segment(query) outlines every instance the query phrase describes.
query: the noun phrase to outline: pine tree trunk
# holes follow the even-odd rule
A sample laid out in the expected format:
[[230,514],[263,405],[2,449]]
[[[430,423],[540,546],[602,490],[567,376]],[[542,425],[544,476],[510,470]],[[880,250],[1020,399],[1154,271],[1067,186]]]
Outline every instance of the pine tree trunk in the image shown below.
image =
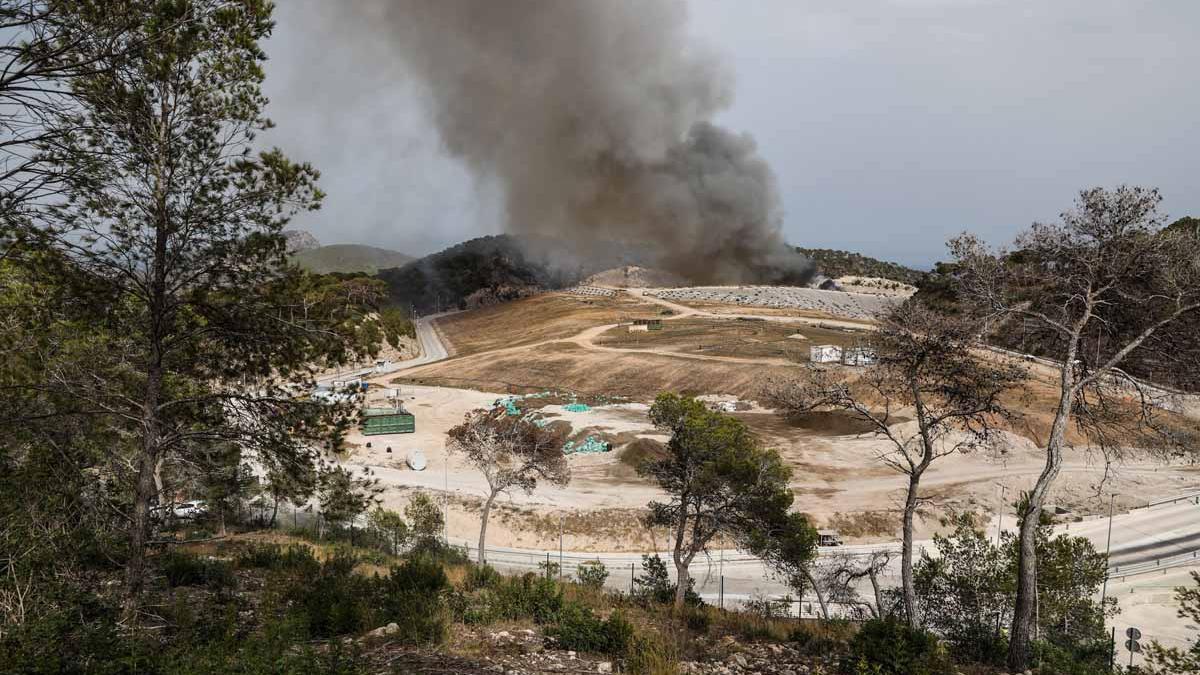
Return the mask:
[[125,593],[123,603],[123,620],[128,626],[136,625],[138,619],[137,615],[145,580],[146,556],[150,531],[150,507],[155,491],[155,470],[159,457],[159,430],[158,407],[163,376],[157,366],[152,365],[148,374],[145,394],[142,407],[143,431],[141,455],[138,461],[138,474],[134,488],[134,499],[130,538],[130,551],[125,570]]
[[497,493],[493,491],[489,495],[482,510],[480,532],[478,546],[477,563],[483,565],[486,559],[485,553],[486,537],[486,532],[491,509]]
[[919,490],[922,469],[910,474],[910,478],[903,515],[902,530],[901,572],[902,580],[902,591],[906,620],[911,627],[919,627],[921,623],[917,608],[913,568],[913,532],[915,512],[918,504]]
[[1064,374],[1064,392],[1048,440],[1045,466],[1030,494],[1027,509],[1023,515],[1019,536],[1017,589],[1007,662],[1009,669],[1020,672],[1028,668],[1032,658],[1032,644],[1035,625],[1037,564],[1036,537],[1043,506],[1053,482],[1059,473],[1062,462],[1062,448],[1073,399],[1071,391],[1069,376]]
[[673,554],[673,560],[675,564],[677,574],[676,581],[676,588],[673,607],[677,613],[683,609],[686,596],[687,582],[689,578],[688,571],[691,557],[684,555],[683,551],[687,525],[687,501],[686,497],[681,500],[680,510],[677,521]]
[[803,569],[803,574],[810,587],[812,588],[817,598],[823,620],[827,620],[830,618],[827,604],[823,593],[809,569],[806,565]]
[[677,612],[683,609],[686,599],[686,594],[689,578],[689,563],[683,561],[677,557],[675,563],[677,575],[674,602],[674,608]]
[[130,552],[125,569],[125,596],[123,606],[123,622],[130,626],[136,625],[139,606],[145,578],[146,556],[150,527],[149,516],[151,500],[154,491],[153,472],[153,460],[148,454],[144,454],[139,463],[139,471],[135,487]]
[[[155,503],[162,506],[165,493],[164,483],[162,477],[162,471],[164,458],[160,456],[154,463],[154,480],[156,496]],[[169,501],[173,503],[173,499]]]
[[883,597],[876,570],[873,566],[868,572],[869,578],[873,591],[876,607],[875,618],[882,618],[885,611]]

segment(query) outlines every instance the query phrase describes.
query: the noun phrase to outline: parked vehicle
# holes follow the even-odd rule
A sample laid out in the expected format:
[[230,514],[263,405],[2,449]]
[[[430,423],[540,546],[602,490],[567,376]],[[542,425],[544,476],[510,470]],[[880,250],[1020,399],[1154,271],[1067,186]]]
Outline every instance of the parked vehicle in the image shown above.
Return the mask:
[[154,507],[151,511],[151,516],[157,520],[166,520],[169,514],[172,519],[183,520],[190,520],[202,517],[207,514],[207,509],[205,503],[200,500],[192,500],[188,501],[167,504]]
[[173,511],[175,518],[190,519],[201,517],[207,514],[207,509],[205,503],[199,499],[180,503],[174,505]]
[[818,546],[839,546],[843,544],[838,531],[836,530],[818,530]]

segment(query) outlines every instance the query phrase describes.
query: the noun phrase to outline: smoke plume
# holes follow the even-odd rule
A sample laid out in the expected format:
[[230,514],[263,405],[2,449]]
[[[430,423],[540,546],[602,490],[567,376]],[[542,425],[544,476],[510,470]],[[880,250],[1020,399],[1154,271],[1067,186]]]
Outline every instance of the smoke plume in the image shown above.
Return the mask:
[[662,266],[699,282],[799,282],[808,278],[808,262],[786,246],[781,234],[781,212],[774,175],[748,135],[733,133],[711,123],[713,116],[732,102],[732,79],[718,61],[685,34],[686,6],[678,0],[356,0],[357,18],[375,30],[386,31],[407,72],[426,89],[429,110],[446,150],[486,181],[494,181],[506,199],[506,228],[511,233],[549,235],[585,243],[606,240],[643,246],[661,257]]

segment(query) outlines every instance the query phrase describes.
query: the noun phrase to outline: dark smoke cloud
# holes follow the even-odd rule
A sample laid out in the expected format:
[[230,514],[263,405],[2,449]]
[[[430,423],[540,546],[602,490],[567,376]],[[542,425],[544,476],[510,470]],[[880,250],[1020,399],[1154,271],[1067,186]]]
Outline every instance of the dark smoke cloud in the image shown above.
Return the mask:
[[465,163],[480,179],[498,184],[506,205],[506,229],[512,233],[550,235],[585,242],[607,240],[643,245],[663,253],[662,265],[700,282],[800,281],[808,276],[808,262],[786,246],[781,234],[781,213],[774,175],[749,136],[732,133],[711,123],[713,116],[732,102],[732,79],[716,59],[686,36],[686,5],[674,0],[354,0],[346,3],[363,30],[384,32],[406,71],[424,88],[430,115],[449,154]]

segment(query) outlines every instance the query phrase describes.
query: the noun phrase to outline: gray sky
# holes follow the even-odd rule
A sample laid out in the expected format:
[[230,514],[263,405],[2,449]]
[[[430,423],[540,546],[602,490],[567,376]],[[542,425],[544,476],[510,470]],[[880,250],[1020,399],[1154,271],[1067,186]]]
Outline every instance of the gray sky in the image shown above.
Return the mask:
[[[846,249],[923,267],[944,255],[944,239],[967,228],[1000,243],[1034,220],[1052,220],[1082,187],[1131,183],[1160,186],[1170,215],[1200,214],[1200,3],[1195,0],[691,0],[691,32],[723,57],[736,79],[736,101],[716,121],[753,135],[778,176],[789,240],[798,245]],[[418,92],[385,43],[362,37],[338,19],[337,4],[323,0],[283,0],[266,80],[271,116],[280,126],[268,136],[295,158],[313,162],[323,173],[322,186],[330,194],[323,210],[295,222],[326,243],[370,243],[414,254],[427,253],[472,236],[499,231],[503,215],[496,194],[443,154]]]

